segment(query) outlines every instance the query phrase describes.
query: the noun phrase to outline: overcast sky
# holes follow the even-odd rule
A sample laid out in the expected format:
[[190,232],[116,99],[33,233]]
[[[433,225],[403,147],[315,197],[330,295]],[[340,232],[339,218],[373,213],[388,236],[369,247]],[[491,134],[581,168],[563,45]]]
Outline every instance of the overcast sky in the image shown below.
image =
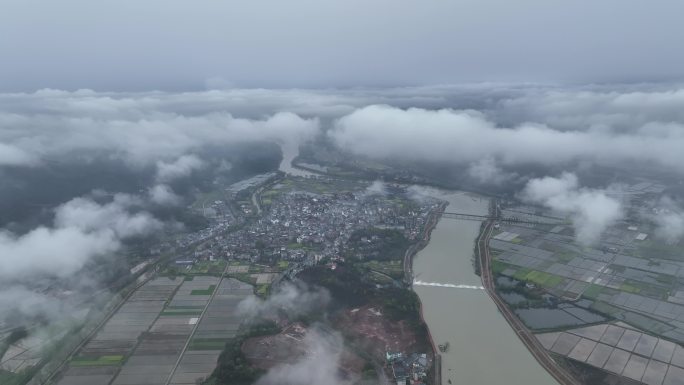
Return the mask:
[[684,22],[684,1],[590,0],[334,0],[219,0],[128,0],[106,1],[78,0],[49,1],[29,0],[3,0],[0,15],[0,91],[28,91],[42,88],[114,90],[176,90],[224,87],[330,87],[407,85],[488,81],[558,83],[665,81],[684,79]]

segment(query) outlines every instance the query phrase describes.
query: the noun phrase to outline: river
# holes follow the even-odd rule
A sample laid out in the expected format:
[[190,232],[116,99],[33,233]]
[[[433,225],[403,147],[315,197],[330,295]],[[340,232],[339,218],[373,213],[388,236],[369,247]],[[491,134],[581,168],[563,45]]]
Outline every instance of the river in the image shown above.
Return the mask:
[[[472,262],[474,243],[479,231],[480,223],[475,221],[455,220],[442,218],[433,231],[429,244],[415,256],[413,264],[415,280],[429,283],[446,284],[446,286],[413,285],[423,305],[424,317],[436,345],[447,341],[451,344],[448,352],[442,354],[442,384],[467,385],[544,385],[557,383],[535,360],[507,323],[485,291],[481,289],[481,280],[474,272]],[[488,200],[471,194],[458,192],[443,192],[429,188],[428,194],[450,201],[447,211],[486,215],[488,207]]]
[[283,158],[279,166],[279,170],[289,175],[305,177],[318,175],[317,174],[301,169],[297,168],[292,165],[292,160],[298,156],[298,150],[297,146],[284,144],[280,146],[283,153]]

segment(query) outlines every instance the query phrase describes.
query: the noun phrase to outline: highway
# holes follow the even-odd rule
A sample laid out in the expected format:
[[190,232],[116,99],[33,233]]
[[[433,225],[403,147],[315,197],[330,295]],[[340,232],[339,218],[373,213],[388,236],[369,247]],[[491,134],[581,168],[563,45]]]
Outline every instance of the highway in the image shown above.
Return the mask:
[[495,290],[494,279],[491,270],[491,257],[488,245],[493,228],[494,220],[489,218],[485,223],[484,227],[478,238],[477,244],[478,256],[480,264],[481,278],[483,286],[498,308],[500,312],[522,341],[534,357],[548,372],[553,377],[562,385],[581,385],[581,382],[577,380],[568,372],[564,368],[560,367],[536,338],[526,327],[518,317],[511,311],[503,300]]

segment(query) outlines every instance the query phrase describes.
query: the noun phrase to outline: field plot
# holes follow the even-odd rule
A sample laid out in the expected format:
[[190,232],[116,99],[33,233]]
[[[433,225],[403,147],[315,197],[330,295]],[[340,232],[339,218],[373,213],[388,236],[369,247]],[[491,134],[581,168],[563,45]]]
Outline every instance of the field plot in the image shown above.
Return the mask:
[[[211,297],[208,289],[217,284],[221,278],[210,276],[197,276],[192,280],[183,281],[168,305],[156,320],[147,333],[143,334],[139,344],[134,353],[124,365],[111,385],[146,385],[165,384],[172,372],[201,314]],[[202,294],[192,294],[198,291]]]
[[80,351],[70,364],[65,374],[57,384],[62,385],[107,385],[115,375],[123,358],[130,354],[138,342],[139,337],[149,329],[156,319],[167,301],[180,284],[182,280],[171,280],[167,278],[157,278],[148,282],[135,292]]
[[165,310],[165,312],[177,310],[199,309],[201,311],[206,305],[214,289],[221,278],[210,276],[196,276],[190,281],[185,280]]
[[670,341],[653,336],[631,328],[623,324],[601,324],[560,332],[538,334],[537,337],[548,350],[571,359],[591,365],[600,369],[651,385],[664,385],[681,384],[684,379],[681,375],[684,371],[684,348]]
[[[496,272],[516,280],[533,284],[562,299],[573,301],[581,299],[585,309],[621,319],[636,327],[684,344],[684,262],[665,258],[660,254],[651,253],[644,255],[645,250],[655,250],[659,242],[652,240],[646,243],[635,236],[646,229],[632,230],[625,224],[608,229],[601,239],[600,243],[590,247],[581,245],[576,242],[573,234],[558,226],[549,230],[546,225],[523,226],[515,224],[502,224],[500,233],[489,241],[496,259],[493,266]],[[526,317],[528,325],[540,324],[542,329],[546,323],[530,323],[529,319],[538,318],[545,312],[537,310],[523,310],[519,312]],[[580,317],[580,323],[592,323],[587,317]]]
[[170,383],[174,385],[195,385],[197,380],[208,377],[216,366],[216,362],[220,353],[228,339],[235,337],[243,319],[236,312],[237,305],[244,299],[253,295],[253,286],[231,278],[225,278],[217,285],[214,296],[200,320],[196,330],[173,375]]
[[233,279],[199,275],[190,280],[159,278],[149,281],[133,294],[71,361],[57,385],[131,385],[196,384],[198,380],[208,377],[216,366],[217,359],[227,340],[235,336],[243,319],[235,313],[238,303],[253,294],[253,286]]

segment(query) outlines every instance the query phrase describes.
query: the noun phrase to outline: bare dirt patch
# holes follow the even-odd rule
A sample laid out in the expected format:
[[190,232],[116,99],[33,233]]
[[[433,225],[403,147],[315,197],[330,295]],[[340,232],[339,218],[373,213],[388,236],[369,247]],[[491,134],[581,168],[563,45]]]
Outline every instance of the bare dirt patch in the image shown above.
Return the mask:
[[403,352],[408,353],[414,352],[427,353],[431,359],[431,349],[422,336],[418,336],[414,329],[408,325],[406,321],[392,321],[382,314],[382,310],[378,306],[366,305],[361,307],[341,312],[335,319],[334,326],[339,330],[343,330],[345,335],[358,346],[371,354],[375,362],[383,362],[387,351]]
[[[315,354],[310,351],[304,339],[309,329],[300,323],[294,323],[285,328],[283,331],[276,335],[262,336],[249,338],[242,344],[242,350],[246,357],[252,365],[261,369],[267,370],[277,365],[286,364],[294,364],[308,354]],[[362,358],[355,354],[345,346],[339,346],[340,350],[341,348],[339,369],[342,376],[346,378],[357,378],[361,375],[365,362]]]

